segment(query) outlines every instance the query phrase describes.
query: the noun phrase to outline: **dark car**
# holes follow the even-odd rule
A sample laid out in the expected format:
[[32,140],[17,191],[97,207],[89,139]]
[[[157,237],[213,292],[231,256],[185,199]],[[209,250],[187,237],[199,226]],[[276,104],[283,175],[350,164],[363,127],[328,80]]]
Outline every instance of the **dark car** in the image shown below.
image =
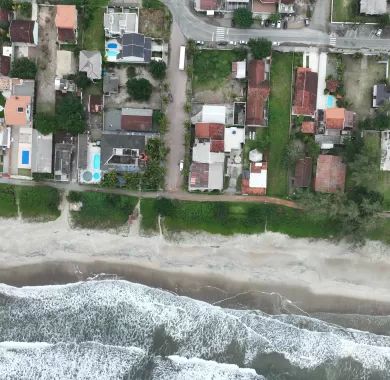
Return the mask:
[[271,23],[270,20],[266,19],[264,25],[266,26],[264,27],[269,27]]
[[288,21],[286,20],[284,20],[282,26],[283,24],[283,29],[287,29],[288,27]]
[[220,45],[224,46],[228,45],[228,41],[218,41],[217,44]]

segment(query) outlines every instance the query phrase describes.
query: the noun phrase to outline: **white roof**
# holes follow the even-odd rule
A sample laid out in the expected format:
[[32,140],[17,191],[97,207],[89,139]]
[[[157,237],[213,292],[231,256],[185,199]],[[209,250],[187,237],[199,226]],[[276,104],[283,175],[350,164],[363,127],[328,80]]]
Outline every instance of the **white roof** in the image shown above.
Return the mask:
[[237,68],[236,73],[236,74],[235,78],[240,79],[246,78],[246,60],[242,61],[235,62]]
[[227,152],[231,152],[232,149],[241,149],[241,143],[242,145],[245,141],[245,129],[243,128],[231,127],[225,127],[224,138],[224,151]]
[[208,189],[213,190],[222,190],[223,188],[224,172],[224,164],[222,163],[211,163],[209,166],[208,188]]
[[199,142],[194,144],[193,149],[193,160],[194,162],[205,163],[224,163],[225,157],[224,153],[222,152],[218,153],[212,152],[210,152],[210,142],[203,142],[199,143]]
[[361,0],[360,3],[360,12],[363,13],[372,15],[385,14],[387,11],[387,1],[385,0]]
[[[267,170],[265,169],[258,173],[250,173],[249,183],[249,187],[254,188],[267,188]],[[254,164],[257,165],[262,165],[260,164]]]
[[387,131],[382,131],[381,136],[381,148],[382,152],[381,157],[381,170],[386,171],[390,171],[390,130],[385,130]]
[[34,128],[32,132],[33,138],[32,142],[33,146],[32,157],[31,156],[32,166],[32,171],[42,173],[51,173],[52,169],[52,150],[53,134],[43,135]]
[[215,123],[225,124],[226,120],[226,108],[227,107],[223,106],[204,105],[202,109],[202,122]]

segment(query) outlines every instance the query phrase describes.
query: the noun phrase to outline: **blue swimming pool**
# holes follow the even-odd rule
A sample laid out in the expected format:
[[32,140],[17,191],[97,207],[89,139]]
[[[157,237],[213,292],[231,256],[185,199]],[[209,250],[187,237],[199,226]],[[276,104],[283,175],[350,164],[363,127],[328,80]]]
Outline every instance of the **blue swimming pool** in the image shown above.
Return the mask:
[[96,181],[100,180],[101,176],[102,175],[98,172],[95,172],[93,175],[93,179]]
[[107,48],[112,49],[118,49],[118,44],[113,42],[107,44]]
[[336,106],[336,98],[334,96],[330,95],[328,95],[327,98],[327,108],[335,108]]
[[106,53],[107,57],[116,57],[119,53],[119,51],[115,50],[107,50]]
[[96,170],[100,170],[100,154],[95,154],[93,160],[93,169]]
[[30,152],[28,151],[22,151],[22,164],[24,165],[28,165],[29,163],[29,156]]

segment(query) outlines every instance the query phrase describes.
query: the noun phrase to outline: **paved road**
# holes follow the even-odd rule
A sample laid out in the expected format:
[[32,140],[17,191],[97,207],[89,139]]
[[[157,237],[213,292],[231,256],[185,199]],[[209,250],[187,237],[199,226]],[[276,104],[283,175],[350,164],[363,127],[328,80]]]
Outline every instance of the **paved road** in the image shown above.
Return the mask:
[[170,84],[170,88],[173,98],[173,102],[169,104],[167,111],[167,115],[170,123],[169,128],[165,136],[166,145],[170,150],[167,159],[167,164],[166,187],[168,191],[175,191],[181,188],[182,181],[182,177],[179,170],[179,161],[184,159],[185,150],[184,143],[184,138],[185,134],[184,125],[185,117],[184,106],[186,99],[186,85],[187,77],[186,72],[178,70],[180,46],[186,44],[185,38],[181,32],[177,23],[173,21],[170,42],[170,54],[168,72],[168,80]]
[[0,178],[0,183],[5,184],[9,184],[23,186],[34,186],[45,185],[64,191],[95,191],[105,193],[133,196],[144,198],[154,198],[163,197],[173,199],[189,201],[210,202],[254,202],[281,205],[293,208],[299,208],[299,206],[294,202],[287,200],[265,196],[220,195],[213,195],[197,193],[190,193],[180,190],[172,192],[167,191],[157,192],[138,192],[121,189],[105,188],[85,185],[81,185],[77,183],[65,183],[48,181],[46,182],[34,182],[34,181],[5,178]]
[[[287,30],[270,28],[256,29],[247,29],[225,28],[222,32],[224,35],[224,39],[233,41],[246,40],[252,37],[264,37],[276,42],[286,43],[294,45],[321,46],[329,46],[330,42],[330,37],[325,31],[325,18],[321,17],[322,11],[326,11],[327,6],[330,6],[327,0],[318,0],[316,5],[321,10],[313,12],[316,16],[314,26],[295,30],[291,29]],[[178,23],[181,30],[185,37],[196,40],[215,41],[217,34],[221,37],[221,29],[214,25],[209,24],[206,18],[197,16],[190,10],[189,6],[190,2],[185,0],[162,0],[170,9],[174,19]],[[335,47],[342,49],[370,49],[387,52],[390,50],[390,39],[386,38],[377,39],[366,36],[359,36],[355,38],[347,37],[337,37],[335,43]],[[321,29],[316,31],[315,27]]]

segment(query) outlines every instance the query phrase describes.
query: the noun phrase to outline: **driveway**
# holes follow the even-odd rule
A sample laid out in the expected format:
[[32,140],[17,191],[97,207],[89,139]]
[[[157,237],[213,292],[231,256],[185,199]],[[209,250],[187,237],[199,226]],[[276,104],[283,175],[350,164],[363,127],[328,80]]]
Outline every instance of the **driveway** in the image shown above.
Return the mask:
[[179,162],[184,159],[185,147],[184,148],[185,134],[184,123],[186,119],[186,115],[184,110],[184,106],[186,99],[186,86],[187,78],[186,71],[180,71],[178,67],[179,65],[180,46],[186,44],[186,40],[181,32],[177,23],[173,21],[172,25],[170,43],[170,51],[171,51],[167,74],[171,92],[173,97],[173,102],[168,105],[167,114],[170,124],[168,130],[165,136],[165,141],[166,145],[170,150],[167,159],[167,165],[166,188],[169,191],[175,191],[181,188],[182,178],[179,168]]
[[317,0],[315,6],[312,16],[310,28],[316,29],[325,32],[329,31],[328,30],[328,26],[330,19],[331,4],[331,0]]
[[56,73],[56,59],[57,51],[56,40],[57,34],[54,21],[55,19],[55,7],[41,6],[39,8],[39,15],[38,19],[39,27],[39,44],[40,54],[38,60],[37,89],[37,108],[38,112],[54,112],[55,102],[55,91],[54,84]]

